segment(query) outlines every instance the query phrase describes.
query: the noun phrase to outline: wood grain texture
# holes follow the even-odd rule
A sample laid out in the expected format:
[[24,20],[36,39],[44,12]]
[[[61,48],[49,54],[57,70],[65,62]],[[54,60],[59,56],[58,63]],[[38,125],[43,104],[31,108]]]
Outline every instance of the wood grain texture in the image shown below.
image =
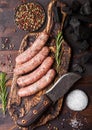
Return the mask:
[[[2,70],[8,72],[6,71],[10,72],[11,65],[7,71],[7,65],[5,68],[5,64],[9,64],[6,59],[8,54],[11,54],[12,64],[14,68],[15,62],[15,58],[17,55],[17,50],[18,50],[22,39],[25,35],[28,32],[21,31],[23,30],[19,31],[19,30],[16,26],[14,22],[15,21],[10,20],[11,18],[12,16],[13,18],[15,7],[23,0],[17,0],[14,2],[13,0],[9,0],[9,2],[8,4],[8,0],[4,0],[7,3],[1,4],[1,2],[2,0],[0,1],[0,51],[0,71]],[[52,121],[49,122],[45,125],[35,129],[36,130],[62,130],[78,130],[78,127],[77,129],[72,127],[71,124],[71,120],[75,118],[76,118],[80,121],[82,125],[81,128],[79,127],[80,130],[91,130],[92,128],[92,64],[85,64],[86,71],[85,72],[83,75],[83,78],[74,85],[72,89],[77,89],[75,88],[81,89],[86,92],[89,98],[89,103],[87,107],[84,111],[80,112],[75,112],[66,107],[65,98],[63,104],[63,108],[58,117]],[[19,128],[15,126],[15,125],[13,121],[7,112],[5,117],[3,117],[1,109],[0,108],[0,130],[19,130]],[[3,36],[4,38],[8,37],[10,40],[9,44],[10,43],[14,43],[15,47],[14,49],[7,50],[7,48],[3,49],[2,46],[2,40]],[[39,0],[37,1],[41,1],[44,6],[47,6],[49,0]],[[75,59],[71,59],[75,61],[79,59],[81,57],[78,55],[72,58],[74,58]],[[4,67],[1,66],[1,62],[3,62]],[[25,128],[21,130],[26,130],[26,128]],[[25,3],[26,0],[24,0]],[[8,43],[7,47],[9,45]],[[28,129],[31,130],[31,128]],[[66,98],[67,94],[65,97]],[[73,0],[69,0],[71,1]],[[2,56],[3,54],[3,58]],[[0,107],[1,108],[1,104]]]
[[[82,130],[91,130],[92,126],[92,75],[88,76],[90,75],[87,75],[85,76],[73,86],[72,90],[76,89],[77,88],[82,90],[86,92],[89,98],[89,103],[87,107],[84,111],[80,112],[75,112],[70,110],[66,105],[65,101],[64,99],[63,109],[58,117],[59,118],[57,118],[43,126],[35,129],[36,130],[49,130],[48,126],[53,128],[53,130],[54,130],[55,126],[56,128],[57,126],[58,130],[61,130],[62,127],[62,130],[71,130],[75,129],[70,126],[72,125],[69,125],[72,119],[76,117],[76,118],[80,120],[83,125],[81,129]],[[8,114],[8,112],[5,118],[2,118],[2,114],[0,112],[0,130],[8,130],[6,129],[8,126],[9,130],[13,130],[10,128],[13,128],[15,126],[13,122]],[[12,129],[15,130],[19,130],[17,127],[16,129]],[[90,71],[92,72],[92,67]],[[29,130],[31,130],[30,128]]]

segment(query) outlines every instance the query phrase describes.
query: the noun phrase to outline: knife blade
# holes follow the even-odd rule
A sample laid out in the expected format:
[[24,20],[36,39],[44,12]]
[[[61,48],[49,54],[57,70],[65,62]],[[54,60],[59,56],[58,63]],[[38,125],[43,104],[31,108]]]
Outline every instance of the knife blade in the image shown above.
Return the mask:
[[17,124],[22,127],[29,127],[27,126],[31,125],[37,121],[42,115],[50,106],[50,105],[55,103],[58,99],[64,96],[73,85],[76,81],[78,81],[81,77],[80,75],[75,73],[70,72],[68,73],[67,73],[60,77],[52,87],[47,91],[46,92],[45,94],[41,96],[41,100],[40,101],[37,105],[30,109],[30,110],[25,116],[20,118],[17,120]]

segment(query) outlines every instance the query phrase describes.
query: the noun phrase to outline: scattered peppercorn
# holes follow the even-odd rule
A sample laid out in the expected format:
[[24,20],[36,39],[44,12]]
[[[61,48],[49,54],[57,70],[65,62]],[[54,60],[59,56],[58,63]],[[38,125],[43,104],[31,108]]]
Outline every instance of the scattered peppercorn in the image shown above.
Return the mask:
[[5,44],[2,44],[2,47],[0,48],[4,49],[5,48]]
[[18,7],[16,10],[15,15],[15,21],[17,25],[20,29],[27,30],[32,31],[30,32],[37,31],[40,27],[41,29],[41,27],[43,24],[45,20],[45,12],[42,6],[38,3],[34,2],[29,2],[31,3],[26,3],[22,4],[19,6]]
[[5,39],[5,43],[8,43],[9,42],[9,38],[7,36]]
[[10,45],[9,43],[9,49],[14,49],[15,47],[15,45],[11,43]]
[[58,127],[55,126],[50,123],[47,124],[47,129],[50,130],[59,130]]

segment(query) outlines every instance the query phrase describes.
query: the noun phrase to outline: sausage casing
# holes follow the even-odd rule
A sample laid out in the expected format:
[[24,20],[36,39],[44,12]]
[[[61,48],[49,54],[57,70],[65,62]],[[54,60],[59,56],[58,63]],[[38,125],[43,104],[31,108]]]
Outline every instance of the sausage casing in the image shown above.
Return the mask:
[[15,74],[18,75],[24,74],[29,72],[33,70],[37,67],[42,63],[49,53],[49,48],[45,46],[46,47],[43,47],[41,51],[30,60],[23,64],[17,66],[14,70]]
[[24,88],[20,88],[18,92],[18,94],[20,97],[29,96],[34,94],[38,92],[48,86],[53,80],[55,76],[55,70],[54,69],[50,69],[46,74],[46,75],[43,76],[43,77],[33,84],[30,85]]
[[50,57],[47,57],[39,67],[35,70],[29,74],[22,76],[19,77],[17,81],[18,85],[21,87],[23,87],[31,84],[35,82],[44,76],[51,67],[53,63],[53,61],[54,61],[52,57],[48,56]]
[[27,61],[34,57],[42,48],[45,44],[48,39],[49,35],[45,32],[44,32],[40,33],[40,35],[38,37],[30,47],[18,56],[16,58],[16,63],[19,64],[25,63]]

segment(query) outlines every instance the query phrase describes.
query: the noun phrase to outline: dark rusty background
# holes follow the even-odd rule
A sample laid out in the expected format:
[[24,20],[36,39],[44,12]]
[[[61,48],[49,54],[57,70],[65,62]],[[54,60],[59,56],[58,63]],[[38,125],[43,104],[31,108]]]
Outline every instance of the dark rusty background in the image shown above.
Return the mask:
[[[24,36],[28,33],[27,31],[19,30],[16,25],[14,21],[14,17],[15,9],[22,1],[25,2],[26,0],[0,0],[0,71],[4,71],[8,73],[8,74],[12,76],[13,69],[15,64],[15,57],[17,56],[19,47],[22,40]],[[89,103],[87,109],[81,112],[74,112],[68,109],[65,103],[62,105],[64,106],[62,111],[59,116],[59,117],[54,120],[50,122],[44,126],[38,128],[35,130],[62,130],[74,130],[71,125],[70,122],[72,121],[70,120],[76,117],[80,121],[82,122],[80,123],[84,125],[79,128],[81,130],[91,130],[92,128],[92,64],[85,64],[86,71],[83,76],[82,80],[81,80],[76,84],[74,85],[73,89],[78,88],[84,90],[87,94],[89,98]],[[3,116],[1,110],[0,111],[0,130],[12,130],[12,129],[14,126],[14,124],[11,118],[8,113],[8,111],[5,118]],[[43,8],[47,9],[48,2],[51,0],[33,0],[40,3],[45,7]],[[78,55],[74,55],[72,60],[75,62],[80,59],[80,56]],[[68,1],[69,4],[71,4],[72,0],[62,0],[64,1]],[[15,129],[13,130],[17,130],[19,129]],[[27,0],[29,1],[31,1],[32,0]],[[85,2],[83,0],[81,1]],[[79,129],[74,129],[77,130]]]

